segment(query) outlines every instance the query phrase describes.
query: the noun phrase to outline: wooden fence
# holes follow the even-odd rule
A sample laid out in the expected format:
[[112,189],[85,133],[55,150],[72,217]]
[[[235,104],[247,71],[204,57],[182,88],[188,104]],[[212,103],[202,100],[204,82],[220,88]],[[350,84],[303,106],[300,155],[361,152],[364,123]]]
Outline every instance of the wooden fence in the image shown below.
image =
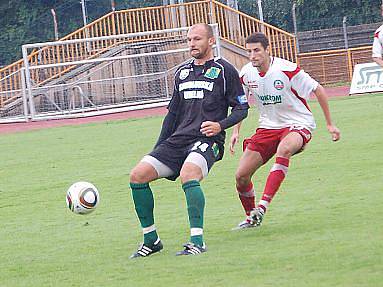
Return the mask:
[[372,62],[372,46],[365,46],[365,47],[317,52],[298,54],[298,64],[307,72],[315,78],[315,79],[323,84],[330,84],[342,82],[351,82],[353,73],[353,68],[356,64]]

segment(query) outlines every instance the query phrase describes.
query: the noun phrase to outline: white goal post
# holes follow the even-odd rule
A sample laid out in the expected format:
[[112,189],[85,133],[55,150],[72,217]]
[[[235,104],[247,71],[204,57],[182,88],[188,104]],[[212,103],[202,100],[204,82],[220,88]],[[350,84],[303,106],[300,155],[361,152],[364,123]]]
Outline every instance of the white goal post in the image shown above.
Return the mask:
[[[23,45],[22,49],[25,68],[25,85],[20,103],[26,113],[25,118],[32,120],[55,118],[80,117],[125,111],[166,105],[172,95],[174,73],[179,66],[190,58],[186,37],[189,27],[172,29],[71,40],[40,43]],[[220,56],[219,30],[217,24],[212,24],[216,42],[214,49],[215,56]],[[32,63],[28,59],[28,54],[33,51],[38,51],[40,60]]]

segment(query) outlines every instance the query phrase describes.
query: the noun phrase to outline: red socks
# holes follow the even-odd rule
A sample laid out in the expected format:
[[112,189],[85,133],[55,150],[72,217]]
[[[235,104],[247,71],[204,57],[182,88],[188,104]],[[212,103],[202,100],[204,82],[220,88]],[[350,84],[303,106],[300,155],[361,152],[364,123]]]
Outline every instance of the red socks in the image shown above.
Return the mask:
[[254,209],[255,207],[255,195],[253,185],[250,181],[250,183],[249,185],[244,187],[236,186],[239,197],[240,200],[247,216],[251,215],[250,214],[250,211]]
[[281,157],[276,157],[276,160],[270,171],[269,175],[267,179],[264,191],[261,199],[258,206],[263,209],[264,213],[266,210],[271,201],[278,190],[287,173],[289,164],[289,159]]

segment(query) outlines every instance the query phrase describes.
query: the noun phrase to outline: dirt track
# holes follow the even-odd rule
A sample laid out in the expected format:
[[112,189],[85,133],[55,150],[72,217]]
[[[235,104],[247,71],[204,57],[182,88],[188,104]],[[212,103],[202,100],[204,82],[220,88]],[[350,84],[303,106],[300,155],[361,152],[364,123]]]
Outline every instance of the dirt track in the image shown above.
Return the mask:
[[[54,127],[61,126],[74,125],[78,125],[86,123],[98,122],[131,118],[137,118],[158,115],[163,115],[167,112],[165,107],[161,107],[159,108],[155,108],[118,113],[105,115],[82,118],[71,119],[49,120],[40,121],[23,123],[12,123],[0,124],[0,134],[19,132],[38,129]],[[326,88],[329,97],[340,96],[347,96],[349,93],[349,87],[332,87],[330,88]]]

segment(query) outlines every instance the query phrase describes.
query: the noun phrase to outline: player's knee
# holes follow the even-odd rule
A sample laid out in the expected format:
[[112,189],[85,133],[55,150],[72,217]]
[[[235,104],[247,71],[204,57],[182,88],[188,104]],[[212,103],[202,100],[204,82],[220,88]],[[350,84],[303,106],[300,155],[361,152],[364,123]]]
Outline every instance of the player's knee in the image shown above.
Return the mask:
[[140,168],[136,167],[130,172],[130,182],[133,183],[143,183],[147,182],[146,175]]
[[250,177],[248,176],[246,176],[241,173],[237,171],[235,176],[236,180],[236,184],[238,187],[247,186],[250,180]]
[[293,152],[291,148],[287,146],[280,146],[277,151],[276,156],[279,157],[290,158],[293,154]]
[[198,180],[198,181],[202,180],[202,176],[201,173],[190,171],[185,170],[181,170],[180,175],[180,179],[182,184],[183,184],[189,181],[194,180]]

